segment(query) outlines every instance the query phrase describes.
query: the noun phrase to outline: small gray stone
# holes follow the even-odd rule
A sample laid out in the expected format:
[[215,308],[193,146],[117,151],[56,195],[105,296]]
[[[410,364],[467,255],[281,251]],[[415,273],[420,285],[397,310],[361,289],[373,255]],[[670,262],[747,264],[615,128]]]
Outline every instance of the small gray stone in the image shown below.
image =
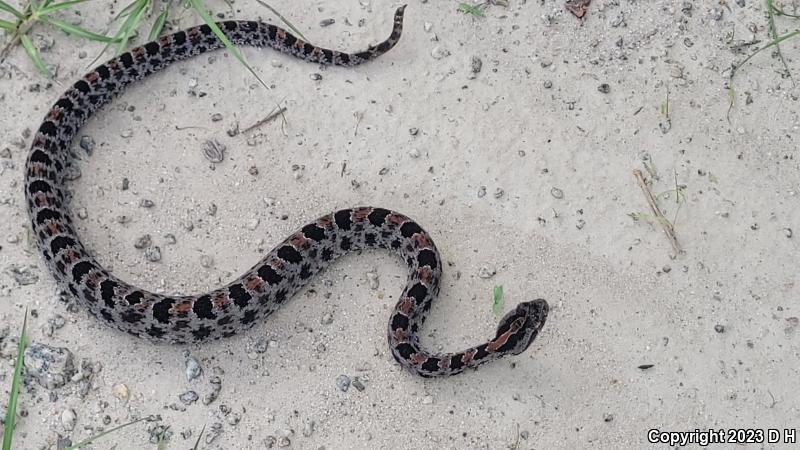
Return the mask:
[[714,330],[718,333],[722,333],[726,330],[725,329],[724,325],[718,324],[714,326]]
[[198,361],[192,356],[187,356],[185,363],[185,369],[187,378],[190,382],[198,377],[203,373],[202,368]]
[[224,153],[227,147],[216,140],[206,140],[202,146],[202,150],[204,155],[210,162],[215,163],[221,163],[224,159]]
[[18,284],[22,286],[34,284],[38,282],[39,278],[38,274],[34,270],[36,266],[25,266],[21,267],[13,264],[7,268],[7,270]]
[[60,416],[60,420],[63,427],[66,431],[70,431],[74,430],[77,419],[77,416],[74,410],[70,409],[65,409]]
[[339,375],[336,379],[336,384],[339,389],[344,392],[347,392],[351,383],[351,382],[350,378],[346,375],[342,374],[343,375]]
[[364,391],[365,390],[365,386],[357,376],[356,378],[354,378],[351,384],[354,387],[360,392]]
[[557,199],[563,199],[564,197],[564,191],[560,189],[561,188],[553,187],[550,192],[553,197]]
[[218,376],[213,376],[209,381],[211,385],[211,389],[209,393],[204,396],[202,401],[204,405],[208,405],[214,402],[218,397],[221,390],[221,386],[222,382]]
[[159,246],[150,246],[145,249],[145,256],[148,261],[153,262],[159,262],[161,259],[161,251]]
[[180,401],[186,405],[189,405],[196,402],[199,398],[199,396],[195,391],[191,391],[191,390],[184,393],[179,396]]
[[93,152],[95,147],[95,141],[91,136],[85,135],[80,137],[79,145],[87,154],[87,155],[91,156]]
[[484,265],[479,268],[478,275],[479,277],[484,279],[488,279],[492,277],[496,274],[496,269],[493,267],[486,265]]
[[134,247],[137,249],[144,249],[150,247],[152,244],[152,239],[150,234],[146,234],[137,239],[134,243]]
[[141,199],[140,202],[140,207],[147,208],[151,208],[154,206],[154,202],[152,200],[146,199]]
[[326,27],[331,25],[335,23],[335,19],[331,18],[328,18],[321,21],[320,22],[320,26],[322,27]]
[[47,389],[54,389],[65,385],[75,373],[72,353],[66,348],[53,347],[38,343],[33,343],[25,351],[24,364],[27,374],[31,375],[39,384]]

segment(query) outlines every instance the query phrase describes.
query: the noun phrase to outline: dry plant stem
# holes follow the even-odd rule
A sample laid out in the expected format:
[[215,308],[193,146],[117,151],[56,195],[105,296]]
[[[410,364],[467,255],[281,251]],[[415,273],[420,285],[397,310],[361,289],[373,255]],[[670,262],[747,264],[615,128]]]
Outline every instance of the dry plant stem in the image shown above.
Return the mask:
[[638,183],[644,194],[652,213],[658,220],[671,244],[676,256],[681,253],[683,253],[683,251],[679,244],[672,223],[663,214],[658,206],[655,198],[649,188],[640,170],[634,168],[633,173]]
[[283,106],[279,108],[272,111],[269,115],[250,126],[242,130],[242,134],[248,132],[274,119],[278,116],[286,112],[287,108]]

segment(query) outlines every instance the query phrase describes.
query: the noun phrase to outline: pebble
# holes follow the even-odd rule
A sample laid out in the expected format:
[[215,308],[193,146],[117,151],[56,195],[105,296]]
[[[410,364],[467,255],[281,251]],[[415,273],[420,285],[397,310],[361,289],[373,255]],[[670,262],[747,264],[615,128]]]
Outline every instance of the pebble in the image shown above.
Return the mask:
[[431,56],[435,59],[439,60],[444,58],[450,55],[450,51],[440,46],[436,46],[432,49],[431,54]]
[[65,409],[60,416],[60,420],[63,427],[66,431],[70,431],[74,430],[77,418],[75,411],[71,409]]
[[138,249],[144,249],[150,247],[152,244],[152,239],[150,234],[146,234],[138,238],[134,243],[134,247]]
[[200,259],[200,263],[202,267],[207,268],[211,268],[213,265],[213,259],[211,256],[207,255],[202,255]]
[[171,245],[172,245],[176,244],[177,240],[174,234],[168,233],[169,234],[165,234],[164,237],[166,244]]
[[220,113],[214,113],[213,115],[212,113],[211,120],[213,122],[218,122],[222,120],[223,119],[223,115]]
[[320,22],[320,27],[326,27],[331,25],[335,23],[335,19],[331,18],[328,18],[321,21]]
[[129,187],[130,183],[128,178],[124,176],[118,186],[120,190],[124,191],[129,189]]
[[126,384],[119,383],[112,386],[112,393],[114,397],[118,399],[123,401],[127,401],[130,397],[130,391]]
[[153,246],[145,248],[145,256],[148,261],[153,262],[159,262],[161,259],[161,251],[159,246]]
[[224,159],[224,153],[226,149],[225,145],[216,140],[206,140],[202,146],[202,150],[205,157],[212,163],[221,163]]
[[76,215],[77,215],[79,219],[85,220],[88,216],[88,214],[87,209],[83,207],[79,207],[76,211]]
[[67,348],[53,347],[39,343],[33,343],[25,351],[24,364],[27,374],[33,377],[39,384],[47,389],[54,389],[64,386],[72,377],[75,373],[75,367],[73,361],[73,355]]
[[793,232],[791,228],[785,228],[783,229],[784,235],[788,238],[792,238],[793,234]]
[[125,129],[127,130],[123,130],[120,134],[121,137],[125,138],[129,138],[133,136],[133,130],[131,129]]
[[547,89],[548,89],[552,88],[553,84],[551,80],[545,80],[543,83],[543,87]]
[[201,366],[199,362],[192,356],[187,356],[185,363],[185,371],[188,381],[191,381],[197,378],[201,375],[203,371]]
[[494,198],[499,199],[504,195],[504,190],[501,188],[497,188],[493,194]]
[[186,405],[189,405],[194,403],[199,399],[199,395],[194,391],[191,391],[191,390],[184,393],[179,396],[180,401]]
[[430,395],[425,395],[422,400],[422,404],[427,405],[429,405],[434,403],[434,400],[432,396]]
[[140,202],[140,207],[147,208],[151,208],[154,206],[154,202],[152,200],[146,199],[141,199]]
[[379,288],[380,284],[379,277],[377,271],[373,270],[372,271],[366,272],[366,277],[369,284],[370,289],[375,290]]
[[408,155],[412,158],[418,158],[420,155],[420,153],[418,149],[411,149],[410,151],[409,149]]
[[479,268],[478,275],[479,277],[484,279],[488,279],[492,277],[496,274],[496,269],[493,267],[486,265],[484,265]]
[[208,405],[214,402],[218,397],[221,390],[221,386],[222,382],[218,376],[213,376],[209,381],[211,385],[211,391],[205,395],[202,401],[204,405]]
[[478,198],[483,198],[486,194],[486,187],[484,186],[480,186],[477,194]]
[[330,313],[326,313],[322,316],[321,320],[321,324],[326,325],[330,325],[333,321],[333,315]]
[[258,226],[260,222],[260,219],[256,218],[251,220],[247,223],[247,229],[251,230],[251,231],[255,230]]
[[564,191],[556,187],[552,187],[550,192],[553,197],[557,199],[563,199],[564,197]]
[[722,333],[726,330],[725,329],[724,325],[718,324],[714,326],[714,330],[718,333]]
[[320,73],[314,73],[310,74],[310,79],[313,81],[321,81],[323,77],[322,76]]
[[468,75],[468,79],[475,79],[480,72],[482,68],[482,60],[476,56],[472,56],[471,60],[470,69],[470,74]]
[[603,83],[598,86],[598,91],[602,93],[606,94],[610,93],[610,85],[606,83]]
[[85,135],[80,138],[79,142],[79,146],[87,153],[87,155],[91,156],[93,152],[95,147],[95,141],[91,136]]
[[354,387],[360,392],[364,391],[365,390],[365,386],[357,376],[356,378],[354,378],[351,384]]
[[20,267],[16,265],[12,264],[7,269],[17,283],[21,286],[29,285],[34,284],[38,282],[39,278],[38,274],[34,272],[35,266],[30,266]]
[[336,379],[336,384],[339,389],[343,392],[347,392],[350,386],[351,382],[350,378],[346,375],[342,374],[343,375],[339,375]]

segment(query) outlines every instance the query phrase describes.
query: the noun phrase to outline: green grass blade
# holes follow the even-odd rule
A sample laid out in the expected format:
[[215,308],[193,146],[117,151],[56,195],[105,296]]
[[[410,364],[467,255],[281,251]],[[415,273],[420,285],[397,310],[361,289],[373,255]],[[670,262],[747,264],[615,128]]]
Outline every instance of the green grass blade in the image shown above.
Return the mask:
[[772,12],[773,12],[778,15],[783,16],[794,18],[800,18],[800,15],[789,14],[785,12],[776,6],[774,5],[774,1],[772,0],[767,0],[767,5],[771,16]]
[[227,37],[221,30],[210,16],[204,7],[201,0],[188,0],[189,3],[202,19],[212,30],[217,37],[223,43],[226,48],[240,63],[245,66],[255,78],[269,91],[269,86],[263,81],[249,64],[248,64],[239,50]]
[[14,23],[4,20],[0,19],[0,28],[10,31],[11,31],[15,30],[16,26]]
[[13,15],[19,20],[24,20],[25,17],[23,13],[14,8],[4,1],[0,0],[0,10],[6,11],[7,12]]
[[502,313],[503,309],[503,285],[496,285],[493,290],[493,295],[492,310],[496,317],[500,317]]
[[112,20],[115,21],[124,16],[130,15],[133,9],[140,6],[143,2],[146,6],[147,0],[134,0],[116,15]]
[[255,0],[260,4],[268,9],[274,14],[294,33],[298,36],[305,41],[310,43],[310,41],[291,23],[281,15],[278,11],[268,4],[260,0]]
[[458,12],[461,12],[466,14],[470,14],[477,17],[485,17],[483,9],[483,4],[474,5],[466,3],[460,3],[457,9]]
[[80,449],[90,444],[96,440],[106,435],[114,432],[121,429],[139,422],[150,419],[148,417],[145,417],[129,422],[123,424],[92,436],[78,443],[71,446],[65,448],[64,450],[75,450]]
[[148,41],[152,41],[156,39],[160,34],[163,28],[168,17],[169,11],[171,6],[171,2],[170,0],[156,19],[152,27],[148,36]]
[[11,450],[12,439],[15,426],[16,412],[19,390],[21,382],[24,353],[27,346],[26,330],[27,326],[27,309],[26,309],[21,333],[18,342],[17,353],[12,380],[11,389],[8,402],[3,433],[2,450]]
[[60,3],[44,7],[37,11],[39,15],[47,14],[58,11],[62,9],[67,8],[73,5],[85,2],[88,0],[71,0],[65,1]]
[[130,13],[115,37],[120,39],[117,49],[118,54],[123,52],[129,41],[133,32],[139,25],[146,10],[147,0],[143,0],[138,2],[135,8]]
[[167,427],[166,426],[162,431],[162,432],[158,434],[156,450],[165,450],[168,442],[166,436],[169,429],[168,425]]
[[118,38],[114,37],[110,37],[89,31],[77,26],[61,20],[43,16],[41,20],[51,25],[60,29],[65,32],[85,39],[107,43],[114,43],[118,42]]
[[38,51],[32,42],[30,38],[26,35],[21,35],[20,40],[26,52],[34,64],[37,70],[42,74],[48,77],[51,77],[51,74],[47,68],[45,64],[41,58]]

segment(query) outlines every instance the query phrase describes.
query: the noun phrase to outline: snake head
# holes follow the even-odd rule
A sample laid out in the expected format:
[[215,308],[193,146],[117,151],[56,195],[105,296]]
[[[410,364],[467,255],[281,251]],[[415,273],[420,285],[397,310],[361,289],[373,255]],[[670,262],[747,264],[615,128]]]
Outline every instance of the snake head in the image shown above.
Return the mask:
[[544,325],[549,311],[549,304],[544,299],[537,299],[532,301],[520,303],[517,307],[501,319],[497,329],[497,335],[493,341],[495,347],[499,351],[517,355],[526,350],[532,343]]

